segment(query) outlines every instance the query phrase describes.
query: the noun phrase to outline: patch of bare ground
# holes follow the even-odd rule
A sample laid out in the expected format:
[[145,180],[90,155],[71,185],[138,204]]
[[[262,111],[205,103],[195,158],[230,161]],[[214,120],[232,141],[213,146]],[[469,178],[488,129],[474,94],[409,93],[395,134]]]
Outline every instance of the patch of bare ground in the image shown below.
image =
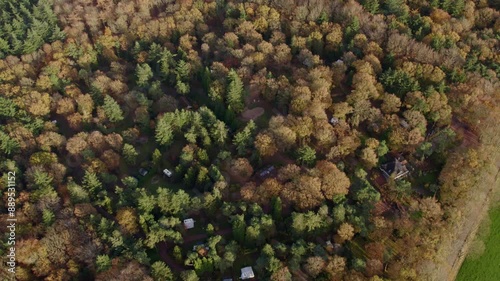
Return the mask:
[[243,112],[241,116],[242,116],[242,118],[246,120],[246,121],[258,119],[257,118],[264,114],[265,111],[264,108],[260,107],[255,107],[257,108],[248,109]]

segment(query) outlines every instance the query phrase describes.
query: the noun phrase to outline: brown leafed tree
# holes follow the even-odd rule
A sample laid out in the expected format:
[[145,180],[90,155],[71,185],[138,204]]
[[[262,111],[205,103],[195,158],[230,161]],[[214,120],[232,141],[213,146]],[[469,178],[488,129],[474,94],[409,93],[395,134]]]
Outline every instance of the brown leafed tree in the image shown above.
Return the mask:
[[117,218],[118,223],[122,228],[122,229],[125,233],[133,235],[137,233],[139,230],[138,218],[136,212],[133,208],[129,207],[124,207],[126,208],[122,208],[117,211],[116,220]]
[[259,133],[256,138],[255,141],[255,146],[261,155],[265,157],[268,156],[272,156],[276,153],[278,149],[276,145],[276,143],[272,136],[268,134],[264,133]]

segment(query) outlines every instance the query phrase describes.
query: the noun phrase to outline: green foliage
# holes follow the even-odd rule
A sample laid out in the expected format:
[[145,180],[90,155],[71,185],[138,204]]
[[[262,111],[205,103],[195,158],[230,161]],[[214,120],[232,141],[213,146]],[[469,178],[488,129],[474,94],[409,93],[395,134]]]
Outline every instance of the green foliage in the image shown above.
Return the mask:
[[385,0],[384,9],[388,14],[393,14],[397,16],[401,21],[406,21],[407,17],[408,19],[409,10],[408,6],[405,4],[405,0]]
[[198,275],[205,275],[210,273],[214,271],[214,262],[213,258],[209,257],[202,257],[204,258],[199,258],[194,261],[194,267],[197,274]]
[[381,140],[383,141],[380,141],[379,145],[376,149],[376,152],[379,157],[381,157],[385,155],[389,152],[389,149],[387,145],[385,140]]
[[152,269],[152,276],[155,281],[171,281],[175,280],[172,272],[168,266],[163,262],[162,261],[158,261],[154,263],[153,263],[151,267]]
[[232,231],[234,239],[240,243],[241,244],[243,244],[245,240],[246,224],[243,215],[237,215],[232,217]]
[[90,202],[89,195],[89,194],[83,187],[79,185],[74,182],[71,182],[67,184],[68,191],[69,191],[72,203],[76,204],[79,203],[86,203]]
[[51,210],[47,209],[44,209],[42,213],[42,218],[43,222],[46,226],[50,226],[54,223],[55,219],[55,215],[54,214]]
[[211,129],[211,134],[212,138],[216,143],[220,145],[224,144],[228,136],[228,129],[226,125],[223,121],[217,120],[215,124],[214,123]]
[[316,159],[316,151],[312,148],[306,145],[304,146],[303,146],[297,150],[297,159],[301,164],[311,166],[313,165]]
[[51,187],[51,184],[53,180],[53,177],[46,172],[45,171],[37,170],[36,170],[33,175],[33,183],[37,188],[42,189]]
[[153,73],[151,68],[148,64],[144,63],[142,64],[138,64],[135,71],[136,81],[137,85],[141,87],[145,87],[153,76]]
[[0,59],[8,55],[15,55],[28,54],[37,50],[46,42],[51,42],[64,39],[65,35],[60,29],[57,24],[57,17],[51,8],[51,1],[47,0],[34,1],[24,0],[5,0],[0,2],[0,11],[2,11],[0,18]]
[[248,148],[253,144],[255,131],[256,127],[254,122],[251,119],[244,128],[243,130],[235,134],[233,141],[233,143],[236,147],[237,151],[239,155],[245,155],[247,151]]
[[366,265],[366,262],[364,260],[357,258],[355,258],[352,263],[352,267],[356,270],[361,272],[365,269]]
[[111,96],[107,95],[106,95],[104,99],[103,109],[109,121],[113,123],[121,121],[125,118],[123,116],[123,112],[121,109],[119,105]]
[[431,32],[431,26],[429,22],[424,20],[424,16],[423,18],[420,14],[416,14],[411,16],[408,22],[408,25],[411,29],[415,38],[419,40],[421,40],[427,35]]
[[155,133],[156,141],[161,145],[170,145],[173,140],[174,136],[173,127],[171,123],[172,122],[171,117],[170,115],[166,114],[163,117],[158,120],[156,128],[156,135]]
[[158,60],[160,75],[164,80],[168,80],[171,74],[173,66],[175,66],[175,61],[171,52],[165,49],[161,52],[159,59]]
[[347,26],[345,30],[345,41],[348,45],[354,37],[359,31],[360,29],[360,25],[358,17],[354,16],[352,19],[352,21]]
[[17,152],[20,147],[19,143],[8,135],[2,131],[0,131],[0,149],[4,154],[9,155],[13,154],[13,153]]
[[365,170],[359,168],[356,172],[356,177],[352,187],[353,192],[353,198],[356,200],[369,206],[380,200],[380,194],[370,183],[366,178],[367,174]]
[[335,223],[340,224],[345,221],[346,215],[346,211],[344,206],[342,205],[336,205],[332,210],[332,216],[334,220]]
[[292,220],[291,229],[292,233],[297,237],[304,237],[308,235],[313,235],[318,233],[322,229],[326,226],[326,222],[322,217],[311,211],[306,212],[308,213],[302,213],[292,212]]
[[412,188],[411,183],[405,180],[400,180],[395,182],[395,191],[396,195],[398,198],[402,198],[406,197],[410,195],[412,191]]
[[185,82],[189,81],[190,77],[190,65],[183,60],[179,60],[179,61],[176,68],[177,80],[180,81],[178,80]]
[[[0,97],[0,116],[7,118],[11,118],[15,116],[17,112],[17,107],[16,105],[12,100],[4,98],[5,97]],[[1,46],[0,48],[1,50]]]
[[419,146],[417,150],[417,154],[420,155],[422,161],[425,158],[430,156],[433,152],[433,150],[432,143],[428,142],[424,142]]
[[232,68],[228,75],[228,79],[229,83],[227,89],[227,98],[226,102],[229,109],[237,113],[243,112],[244,107],[244,102],[243,98],[244,96],[244,87],[243,83],[236,72]]
[[446,11],[451,15],[454,17],[458,18],[462,16],[465,8],[465,0],[441,0],[439,4],[439,7]]
[[137,187],[138,185],[138,181],[135,177],[129,176],[122,179],[122,183],[128,188],[132,188],[132,189]]
[[278,222],[281,221],[282,217],[282,201],[280,197],[275,197],[272,202],[272,215],[274,220]]
[[111,261],[108,255],[98,255],[96,261],[96,265],[98,273],[99,272],[105,271],[111,267]]
[[95,194],[102,188],[102,184],[95,173],[91,172],[87,170],[86,172],[85,170],[85,174],[82,181],[82,185],[93,194]]
[[362,4],[366,11],[371,12],[369,13],[376,14],[379,10],[379,0],[364,0],[362,3]]
[[176,89],[179,94],[185,95],[189,93],[190,92],[190,88],[189,84],[180,80],[177,80],[176,85]]
[[182,280],[183,281],[198,281],[200,280],[198,276],[194,270],[189,270],[181,272],[180,276]]
[[396,70],[390,69],[381,75],[380,79],[385,88],[388,92],[396,94],[400,98],[407,94],[409,92],[416,91],[420,89],[418,82],[408,74],[402,70]]
[[129,144],[124,144],[123,146],[122,153],[124,158],[127,163],[131,165],[135,164],[138,154],[138,153],[135,148],[135,147]]
[[190,196],[184,190],[180,190],[174,193],[173,191],[165,188],[161,187],[157,189],[157,194],[158,206],[163,213],[174,215],[178,215],[189,207],[190,207]]

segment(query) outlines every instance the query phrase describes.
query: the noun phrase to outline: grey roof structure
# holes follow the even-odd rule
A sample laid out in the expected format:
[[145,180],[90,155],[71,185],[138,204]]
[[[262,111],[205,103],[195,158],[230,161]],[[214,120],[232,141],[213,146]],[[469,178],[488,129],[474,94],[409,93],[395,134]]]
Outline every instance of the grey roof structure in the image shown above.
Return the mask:
[[384,164],[380,165],[380,169],[386,178],[390,178],[391,176],[396,180],[401,178],[407,175],[409,172],[408,168],[406,166],[406,162],[404,159],[400,158],[401,159],[395,158],[394,161]]

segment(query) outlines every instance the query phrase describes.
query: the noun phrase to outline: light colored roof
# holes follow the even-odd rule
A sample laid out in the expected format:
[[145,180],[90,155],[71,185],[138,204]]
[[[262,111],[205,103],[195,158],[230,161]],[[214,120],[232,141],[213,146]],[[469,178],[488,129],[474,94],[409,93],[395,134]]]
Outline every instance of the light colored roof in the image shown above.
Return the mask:
[[189,219],[186,219],[182,222],[184,222],[184,226],[187,230],[188,229],[194,228],[194,223],[195,221],[191,218],[187,218]]
[[169,170],[168,169],[164,169],[163,172],[164,174],[170,177],[172,174],[173,173]]
[[250,267],[247,267],[241,268],[241,279],[246,279],[255,278],[254,273],[252,269],[252,267],[248,266]]

